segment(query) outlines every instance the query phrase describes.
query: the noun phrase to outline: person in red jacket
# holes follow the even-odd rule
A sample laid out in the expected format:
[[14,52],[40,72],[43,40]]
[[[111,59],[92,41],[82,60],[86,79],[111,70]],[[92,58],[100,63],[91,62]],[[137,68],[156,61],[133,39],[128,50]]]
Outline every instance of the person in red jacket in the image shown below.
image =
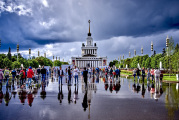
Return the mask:
[[[31,86],[31,82],[32,78],[34,75],[33,71],[31,66],[30,66],[27,72],[27,75],[29,86]],[[30,84],[29,82],[30,80]]]

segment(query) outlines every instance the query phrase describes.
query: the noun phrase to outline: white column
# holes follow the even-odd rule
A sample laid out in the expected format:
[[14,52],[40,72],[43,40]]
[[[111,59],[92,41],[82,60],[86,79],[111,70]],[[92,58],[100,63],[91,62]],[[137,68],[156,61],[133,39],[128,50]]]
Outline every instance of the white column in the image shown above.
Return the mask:
[[91,66],[91,60],[90,62],[90,68]]

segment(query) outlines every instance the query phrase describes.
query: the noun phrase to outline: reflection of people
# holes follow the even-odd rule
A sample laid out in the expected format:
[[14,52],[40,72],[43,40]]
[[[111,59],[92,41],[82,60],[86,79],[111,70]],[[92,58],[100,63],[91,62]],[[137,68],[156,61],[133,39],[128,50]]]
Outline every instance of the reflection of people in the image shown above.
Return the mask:
[[32,91],[29,92],[27,98],[28,96],[28,103],[31,108],[32,104],[34,97],[32,93],[30,92]]
[[144,81],[142,84],[142,96],[144,99],[145,94],[145,90]]
[[132,87],[134,92],[138,91],[137,90],[135,82],[135,81],[134,79],[134,83]]
[[46,97],[46,90],[45,92],[46,83],[44,82],[42,82],[42,90],[40,94],[42,99],[44,100]]
[[0,91],[0,105],[2,103],[3,95],[3,93],[1,89]]
[[82,106],[84,109],[85,112],[87,107],[88,107],[87,98],[87,91],[86,89],[85,94],[83,100]]
[[59,88],[58,99],[60,102],[61,104],[62,102],[63,96],[62,85],[63,84],[59,85]]
[[151,89],[150,85],[150,81],[147,81],[147,86],[149,92]]
[[113,89],[111,88],[113,88],[112,81],[110,81],[110,84],[109,89],[112,94]]
[[78,85],[77,87],[75,86],[74,96],[74,100],[73,98],[75,105],[76,103],[76,102],[78,99]]
[[137,94],[139,92],[141,87],[140,88],[139,81],[138,79],[137,86]]
[[71,97],[71,86],[68,86],[68,103],[70,104],[72,102]]
[[27,92],[25,90],[21,90],[19,93],[19,98],[21,103],[24,105],[26,97]]
[[116,90],[115,88],[116,92],[117,94],[118,92],[119,91],[121,87],[120,83],[120,79],[119,81],[116,81]]
[[151,93],[151,98],[152,98],[154,93],[155,93],[154,83],[152,81],[150,93]]
[[8,106],[9,103],[11,99],[11,95],[10,95],[8,90],[6,90],[6,93],[4,95],[4,101],[6,106]]
[[109,86],[108,87],[108,82],[106,80],[104,84],[105,85],[105,89],[107,92],[107,90]]

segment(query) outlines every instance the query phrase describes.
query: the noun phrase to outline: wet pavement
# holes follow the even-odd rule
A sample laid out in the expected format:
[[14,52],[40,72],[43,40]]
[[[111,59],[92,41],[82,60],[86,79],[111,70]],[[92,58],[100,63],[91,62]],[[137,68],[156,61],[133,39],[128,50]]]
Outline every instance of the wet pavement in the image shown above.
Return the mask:
[[[37,119],[44,120],[48,119],[53,120],[53,119],[72,120],[76,119],[79,120],[84,120],[88,119],[95,120],[116,120],[120,119],[127,120],[133,119],[158,120],[179,119],[179,84],[168,84],[159,82],[154,84],[152,82],[148,83],[143,83],[140,81],[135,81],[131,78],[121,78],[118,80],[115,79],[113,80],[97,77],[92,77],[88,79],[88,86],[86,89],[81,76],[79,76],[79,84],[75,86],[74,83],[74,78],[72,81],[72,85],[70,86],[67,85],[67,81],[65,77],[63,79],[63,85],[58,85],[58,79],[53,79],[49,78],[46,82],[42,84],[41,82],[32,85],[32,89],[28,87],[28,83],[22,90],[16,81],[14,87],[10,86],[7,90],[4,82],[2,90],[0,97],[1,102],[0,107],[0,116],[1,120],[26,120]],[[1,97],[3,92],[3,98]]]

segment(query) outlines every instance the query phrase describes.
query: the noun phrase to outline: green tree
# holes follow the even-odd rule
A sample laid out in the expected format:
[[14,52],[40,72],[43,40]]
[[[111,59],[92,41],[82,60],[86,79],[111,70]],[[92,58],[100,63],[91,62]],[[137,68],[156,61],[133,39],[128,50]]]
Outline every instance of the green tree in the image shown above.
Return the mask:
[[151,59],[152,58],[148,57],[145,62],[145,67],[147,68],[151,68]]
[[62,64],[59,60],[55,60],[54,62],[54,66],[61,66]]
[[12,63],[8,58],[7,59],[6,57],[3,61],[4,66],[10,68],[11,70],[12,66],[11,67]]
[[20,68],[21,67],[21,63],[16,61],[15,61],[13,62],[12,63],[12,68]]
[[39,65],[43,66],[44,64],[45,66],[44,57],[40,56],[42,57],[37,57],[36,60],[38,61]]

